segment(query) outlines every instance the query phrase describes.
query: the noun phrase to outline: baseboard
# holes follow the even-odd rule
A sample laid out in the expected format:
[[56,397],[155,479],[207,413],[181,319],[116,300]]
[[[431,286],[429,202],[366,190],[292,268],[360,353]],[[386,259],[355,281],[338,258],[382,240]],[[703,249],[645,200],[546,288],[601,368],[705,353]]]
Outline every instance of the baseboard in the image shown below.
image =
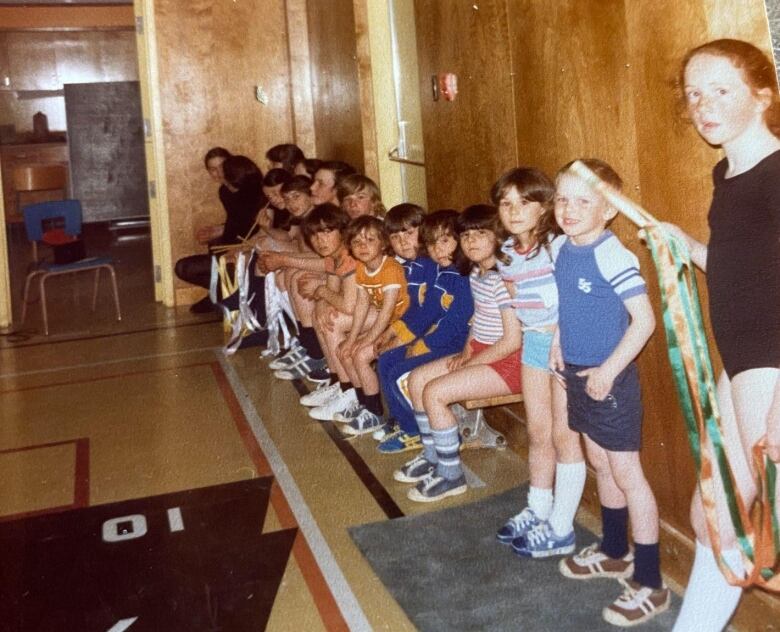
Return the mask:
[[[684,592],[694,555],[694,541],[691,533],[684,533],[667,523],[662,518],[660,522],[660,542],[663,576],[670,588],[680,595]],[[744,594],[739,607],[731,623],[730,629],[740,632],[760,632],[780,631],[780,596],[757,589],[749,589]],[[527,460],[528,454],[528,444],[522,405],[495,407],[485,411],[489,424],[507,437],[508,447]],[[595,473],[588,467],[588,475],[580,509],[577,515],[578,522],[596,533],[600,533],[601,523]]]
[[175,293],[175,304],[178,306],[184,306],[193,304],[205,297],[208,293],[203,288],[192,286],[187,287],[176,288]]

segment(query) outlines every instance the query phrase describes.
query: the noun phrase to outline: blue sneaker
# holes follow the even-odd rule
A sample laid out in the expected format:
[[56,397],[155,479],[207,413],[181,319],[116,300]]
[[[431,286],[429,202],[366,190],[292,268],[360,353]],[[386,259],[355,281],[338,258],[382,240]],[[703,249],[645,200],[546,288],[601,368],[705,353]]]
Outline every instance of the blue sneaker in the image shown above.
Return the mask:
[[521,512],[510,518],[505,524],[496,534],[498,541],[505,544],[510,544],[516,539],[523,536],[531,529],[542,522],[529,507],[525,507]]
[[575,535],[573,530],[564,536],[557,536],[548,522],[543,521],[524,535],[512,542],[512,548],[515,553],[523,557],[542,558],[560,555],[566,555],[573,552],[575,548]]
[[358,415],[352,420],[342,426],[342,432],[348,435],[358,436],[364,434],[371,433],[383,424],[382,419],[365,408],[362,408]]
[[421,439],[419,435],[412,435],[402,430],[400,430],[389,435],[383,440],[379,444],[377,448],[380,453],[387,454],[392,454],[422,448]]
[[416,502],[435,502],[448,497],[465,493],[468,489],[464,474],[455,479],[447,479],[437,475],[435,472],[418,482],[416,486],[407,491],[407,498]]

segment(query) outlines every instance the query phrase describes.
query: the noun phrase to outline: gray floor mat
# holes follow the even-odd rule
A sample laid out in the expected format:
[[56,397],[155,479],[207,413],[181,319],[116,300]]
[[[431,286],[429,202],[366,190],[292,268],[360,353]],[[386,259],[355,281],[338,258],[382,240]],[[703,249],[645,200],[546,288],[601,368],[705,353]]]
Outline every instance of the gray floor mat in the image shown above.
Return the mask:
[[[621,593],[617,580],[574,581],[562,577],[557,568],[559,558],[547,560],[530,560],[519,557],[495,539],[495,531],[507,518],[525,506],[526,486],[477,502],[439,511],[354,527],[349,530],[351,536],[376,573],[415,625],[422,631],[465,630],[594,631],[618,629],[602,621],[601,610]],[[674,596],[670,610],[638,628],[646,631],[670,630],[679,608],[679,599]],[[577,549],[597,540],[596,535],[577,526]]]

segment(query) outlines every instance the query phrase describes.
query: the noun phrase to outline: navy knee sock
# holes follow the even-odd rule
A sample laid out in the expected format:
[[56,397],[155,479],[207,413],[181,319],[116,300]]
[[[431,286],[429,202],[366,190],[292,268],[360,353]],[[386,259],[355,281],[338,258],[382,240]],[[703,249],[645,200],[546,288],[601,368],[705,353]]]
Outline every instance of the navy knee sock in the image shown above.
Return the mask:
[[613,559],[620,559],[628,553],[628,507],[616,508],[609,508],[602,505],[601,510],[603,529],[603,536],[601,546],[601,551]]
[[657,542],[653,544],[641,544],[635,543],[635,568],[633,578],[640,585],[658,589],[662,588],[662,580],[660,572],[660,558],[659,545]]
[[373,395],[365,395],[365,407],[372,413],[378,417],[381,417],[383,414],[383,407],[381,398],[381,394],[378,393]]
[[299,338],[301,344],[306,350],[309,357],[314,360],[320,360],[324,358],[324,354],[319,343],[316,333],[313,327],[307,327],[301,326]]

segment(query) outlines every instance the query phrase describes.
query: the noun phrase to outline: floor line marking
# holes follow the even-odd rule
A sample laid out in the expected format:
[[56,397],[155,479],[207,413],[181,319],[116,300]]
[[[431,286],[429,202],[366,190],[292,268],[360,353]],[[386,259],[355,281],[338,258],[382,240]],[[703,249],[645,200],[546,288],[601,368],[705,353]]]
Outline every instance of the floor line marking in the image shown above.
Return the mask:
[[122,358],[90,363],[84,363],[73,365],[12,373],[0,374],[0,379],[7,379],[56,372],[98,367],[106,365],[117,364],[125,362],[139,361],[202,352],[212,352],[220,347],[210,346],[177,351]]
[[364,630],[368,631],[372,629],[359,603],[341,570],[331,550],[318,526],[295,481],[274,443],[241,380],[234,368],[220,351],[214,351],[219,363],[227,378],[245,416],[272,469],[277,482],[282,490],[320,568],[341,611],[351,630]]

